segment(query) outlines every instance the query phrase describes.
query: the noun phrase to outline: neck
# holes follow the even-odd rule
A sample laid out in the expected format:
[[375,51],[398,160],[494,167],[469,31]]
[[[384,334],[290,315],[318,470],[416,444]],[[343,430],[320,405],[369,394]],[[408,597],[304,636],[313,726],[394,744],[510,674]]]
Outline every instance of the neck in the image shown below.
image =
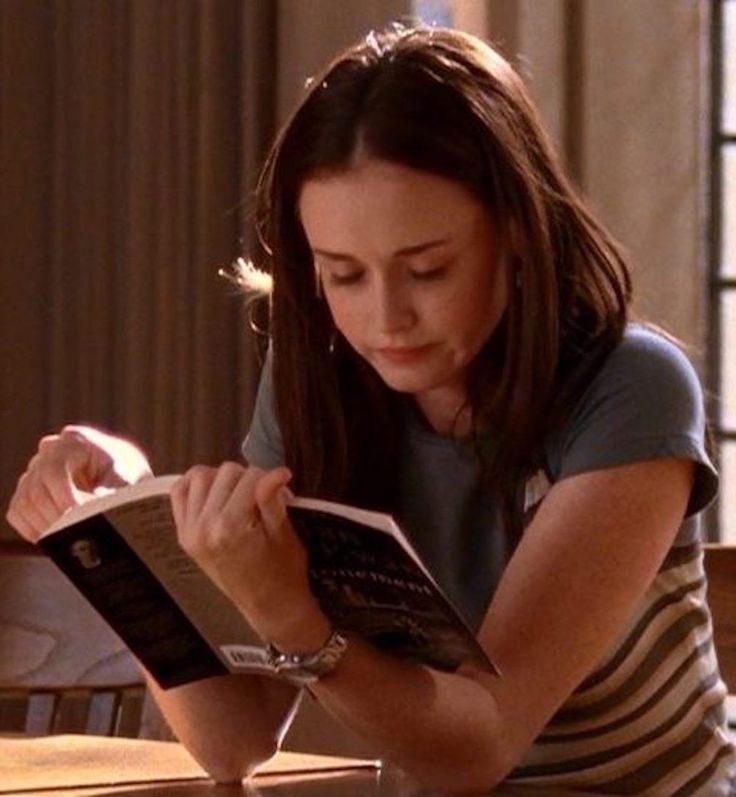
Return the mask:
[[417,407],[424,419],[435,432],[447,436],[451,435],[461,439],[470,436],[472,426],[472,410],[465,404],[466,398],[463,391],[460,395],[457,391],[437,390],[415,396],[414,400]]

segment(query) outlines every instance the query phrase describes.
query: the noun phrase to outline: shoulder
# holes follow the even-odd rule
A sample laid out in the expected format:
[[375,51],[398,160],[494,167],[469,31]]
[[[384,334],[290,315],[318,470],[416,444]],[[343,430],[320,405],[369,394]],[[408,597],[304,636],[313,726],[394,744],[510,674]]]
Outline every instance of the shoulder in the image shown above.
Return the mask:
[[702,392],[698,375],[691,361],[680,346],[664,334],[652,328],[638,324],[630,324],[621,341],[608,357],[594,383],[607,380],[633,381],[646,386],[650,383],[653,388],[659,388],[663,386],[660,381],[681,383],[682,387],[690,390],[698,394]]
[[628,327],[622,340],[611,352],[547,448],[548,463],[553,476],[558,479],[573,474],[647,459],[682,458],[694,460],[698,465],[697,491],[701,497],[692,504],[700,508],[712,498],[717,482],[707,451],[706,415],[701,384],[696,370],[682,348],[664,334],[643,325],[633,324]]
[[702,385],[695,367],[681,346],[659,331],[639,324],[632,324],[627,329],[621,342],[611,353],[593,382],[587,398],[580,409],[591,409],[591,403],[606,402],[611,409],[618,409],[627,422],[635,424],[640,434],[663,435],[681,434],[686,436],[703,437],[706,424],[705,407]]
[[680,346],[664,334],[652,328],[633,323],[627,329],[620,343],[612,350],[576,406],[568,425],[574,427],[576,422],[606,407],[613,421],[618,412],[623,422],[645,424],[639,432],[666,430],[671,433],[679,429],[684,433],[700,433],[705,423],[703,392],[699,377],[691,361]]

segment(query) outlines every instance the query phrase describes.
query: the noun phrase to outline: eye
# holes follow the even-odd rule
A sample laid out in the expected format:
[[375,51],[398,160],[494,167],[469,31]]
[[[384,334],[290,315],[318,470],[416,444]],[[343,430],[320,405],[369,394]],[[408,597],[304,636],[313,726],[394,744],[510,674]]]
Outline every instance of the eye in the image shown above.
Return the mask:
[[445,276],[447,269],[445,265],[421,271],[416,271],[414,270],[410,271],[411,276],[416,280],[425,281],[431,281],[440,279]]
[[329,284],[337,287],[353,285],[360,281],[363,275],[363,271],[358,270],[347,273],[339,274],[331,271],[328,275],[328,280]]

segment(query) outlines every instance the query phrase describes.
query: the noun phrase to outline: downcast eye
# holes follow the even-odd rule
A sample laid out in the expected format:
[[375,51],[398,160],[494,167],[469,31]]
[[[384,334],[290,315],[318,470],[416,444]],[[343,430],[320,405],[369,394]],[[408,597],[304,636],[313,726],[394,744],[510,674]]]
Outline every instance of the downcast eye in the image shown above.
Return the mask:
[[354,271],[354,272],[343,274],[330,273],[328,276],[329,283],[335,286],[348,286],[357,283],[363,276],[363,271]]
[[447,270],[446,266],[442,266],[423,271],[412,271],[410,272],[413,278],[419,280],[424,280],[429,281],[438,279],[444,276]]

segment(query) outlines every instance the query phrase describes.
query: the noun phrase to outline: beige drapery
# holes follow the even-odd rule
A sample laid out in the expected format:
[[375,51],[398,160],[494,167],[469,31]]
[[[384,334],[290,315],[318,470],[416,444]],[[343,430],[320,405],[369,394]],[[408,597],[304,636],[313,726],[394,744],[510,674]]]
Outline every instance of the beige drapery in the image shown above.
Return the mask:
[[4,0],[0,5],[0,294],[2,447],[0,451],[0,489],[3,507],[40,434],[68,421],[83,420],[118,430],[143,442],[159,472],[180,469],[196,462],[214,463],[235,455],[249,416],[257,367],[241,300],[216,272],[249,245],[248,201],[255,174],[275,127],[275,6],[268,0],[219,0],[212,2],[129,0]]
[[[143,442],[158,472],[181,470],[196,462],[215,463],[238,455],[238,444],[249,422],[259,366],[243,303],[216,271],[251,246],[249,214],[255,177],[278,124],[294,103],[307,76],[337,50],[372,28],[409,13],[412,0],[364,0],[335,5],[331,0],[0,0],[0,457],[0,506],[5,507],[18,476],[42,435],[68,422],[86,421],[119,431]],[[0,522],[0,540],[13,534]]]

